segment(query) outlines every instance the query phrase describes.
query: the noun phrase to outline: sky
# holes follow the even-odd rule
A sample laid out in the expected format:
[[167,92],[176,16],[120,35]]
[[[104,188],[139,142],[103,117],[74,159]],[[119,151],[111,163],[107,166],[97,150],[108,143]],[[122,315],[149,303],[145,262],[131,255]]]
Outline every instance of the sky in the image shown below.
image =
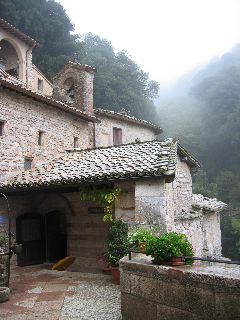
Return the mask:
[[219,56],[231,49],[236,43],[240,43],[240,0],[115,0],[57,0],[62,4],[75,27],[75,33],[85,34],[91,32],[109,40],[116,50],[126,50],[132,58],[144,71],[148,72],[151,79],[157,81],[163,86],[169,85],[185,73],[198,66],[206,63],[214,57]]

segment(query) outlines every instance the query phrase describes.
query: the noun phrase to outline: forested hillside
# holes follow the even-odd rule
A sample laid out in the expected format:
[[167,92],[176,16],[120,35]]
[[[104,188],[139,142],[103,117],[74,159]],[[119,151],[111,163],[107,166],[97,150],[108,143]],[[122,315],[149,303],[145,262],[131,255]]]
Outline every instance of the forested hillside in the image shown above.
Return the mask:
[[97,68],[98,72],[96,75],[94,85],[94,106],[114,110],[129,109],[133,115],[151,121],[158,122],[158,117],[152,99],[157,96],[159,87],[157,83],[149,79],[148,74],[143,71],[129,56],[125,51],[115,52],[110,42],[95,35],[90,34],[81,36],[73,33],[74,27],[71,23],[63,7],[58,3],[52,0],[26,0],[22,1],[16,0],[0,0],[0,16],[5,19],[36,40],[43,46],[39,49],[33,51],[33,62],[50,78],[69,60],[87,64]]
[[202,168],[195,176],[194,191],[212,197],[216,197],[224,201],[230,205],[222,217],[222,224],[224,240],[224,254],[229,257],[236,258],[240,255],[236,245],[240,237],[238,230],[240,231],[240,191],[240,171],[239,167],[240,163],[240,45],[237,45],[232,51],[222,56],[221,58],[212,60],[210,63],[201,69],[184,76],[168,93],[166,97],[163,96],[159,103],[159,114],[161,118],[161,125],[165,131],[166,135],[176,136],[202,161]]

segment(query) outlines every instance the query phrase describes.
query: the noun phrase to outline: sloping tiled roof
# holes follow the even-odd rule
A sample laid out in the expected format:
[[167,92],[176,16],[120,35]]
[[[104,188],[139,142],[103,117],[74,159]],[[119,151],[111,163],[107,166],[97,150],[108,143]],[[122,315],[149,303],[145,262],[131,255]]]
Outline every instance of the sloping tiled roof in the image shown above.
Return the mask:
[[[146,142],[101,148],[82,150],[77,149],[68,151],[62,156],[39,166],[31,170],[19,173],[12,177],[0,185],[0,190],[22,190],[30,188],[42,188],[50,186],[69,185],[101,181],[105,181],[145,177],[160,176],[169,176],[174,175],[177,161],[177,153],[179,148],[178,143],[170,139],[163,141],[157,140]],[[191,157],[191,166],[199,166],[199,162]]]
[[41,46],[38,42],[31,38],[15,27],[6,21],[4,19],[0,18],[0,27],[9,33],[13,34],[16,37],[29,45],[33,47],[39,47]]
[[152,123],[145,120],[139,119],[129,115],[129,114],[118,112],[97,108],[98,109],[94,109],[95,116],[96,115],[111,117],[117,119],[123,120],[132,123],[150,128],[154,130],[158,134],[162,132],[162,129],[158,126]]
[[67,112],[69,112],[84,119],[88,121],[94,122],[98,122],[97,118],[95,116],[91,116],[82,111],[75,107],[69,105],[65,103],[46,96],[30,89],[26,87],[26,84],[14,77],[10,76],[5,72],[0,72],[0,86],[2,86],[11,90],[13,90],[24,95],[33,99],[54,107],[56,107]]

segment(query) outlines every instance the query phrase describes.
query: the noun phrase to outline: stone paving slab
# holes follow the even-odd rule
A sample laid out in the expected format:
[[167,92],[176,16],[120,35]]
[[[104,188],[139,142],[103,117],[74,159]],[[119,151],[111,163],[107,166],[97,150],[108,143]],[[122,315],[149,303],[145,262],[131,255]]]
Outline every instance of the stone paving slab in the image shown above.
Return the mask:
[[120,301],[120,291],[119,286],[114,285],[111,281],[111,277],[107,275],[63,271],[63,272],[49,270],[43,265],[38,266],[22,267],[14,267],[11,274],[11,282],[10,286],[11,292],[9,301],[0,304],[0,319],[13,320],[96,320],[121,320]]

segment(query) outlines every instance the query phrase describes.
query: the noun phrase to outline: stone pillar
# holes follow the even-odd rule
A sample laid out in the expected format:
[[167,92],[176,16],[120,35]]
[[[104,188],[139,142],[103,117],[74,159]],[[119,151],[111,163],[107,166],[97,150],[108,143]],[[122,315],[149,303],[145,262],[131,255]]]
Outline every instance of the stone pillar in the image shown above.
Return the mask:
[[160,226],[161,230],[166,232],[167,222],[166,194],[165,189],[165,180],[160,178],[156,180],[137,181],[135,185],[135,220],[137,224],[141,224],[155,226]]

